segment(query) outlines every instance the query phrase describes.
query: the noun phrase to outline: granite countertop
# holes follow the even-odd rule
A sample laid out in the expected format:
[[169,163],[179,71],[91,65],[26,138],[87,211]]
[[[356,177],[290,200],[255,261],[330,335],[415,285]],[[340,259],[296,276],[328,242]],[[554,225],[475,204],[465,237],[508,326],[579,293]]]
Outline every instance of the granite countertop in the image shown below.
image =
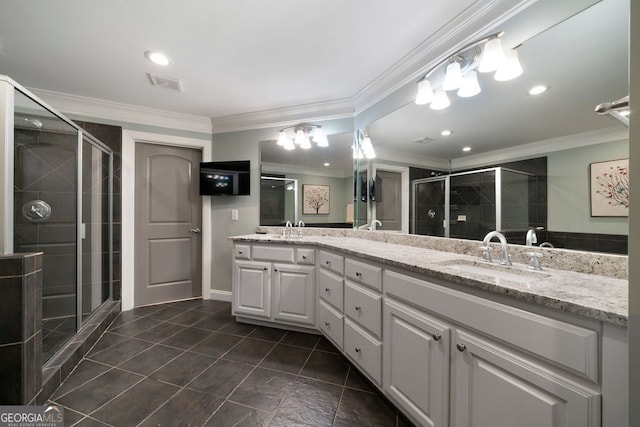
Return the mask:
[[305,236],[301,238],[284,239],[272,234],[252,234],[240,236],[230,237],[233,242],[258,242],[294,245],[311,245],[340,252],[431,277],[450,281],[460,285],[471,287],[568,312],[618,325],[627,325],[628,313],[628,280],[548,268],[544,268],[544,257],[542,261],[542,271],[530,271],[525,264],[514,263],[511,267],[501,266],[495,261],[489,264],[480,261],[479,257],[397,244],[381,242],[357,238],[325,236]]

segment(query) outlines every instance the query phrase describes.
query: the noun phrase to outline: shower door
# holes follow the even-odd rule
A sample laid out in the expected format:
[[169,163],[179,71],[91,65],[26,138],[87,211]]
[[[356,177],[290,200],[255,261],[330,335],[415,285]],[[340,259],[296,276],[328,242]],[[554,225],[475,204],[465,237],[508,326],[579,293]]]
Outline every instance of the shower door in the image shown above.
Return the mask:
[[43,252],[42,305],[42,334],[43,362],[56,352],[77,330],[77,280],[76,257],[78,245],[77,238],[77,178],[78,130],[39,105],[20,92],[15,90],[14,138],[14,252]]
[[431,178],[416,180],[412,182],[413,218],[413,233],[416,234],[443,237],[448,237],[448,210],[444,208],[448,205],[449,194],[447,177]]

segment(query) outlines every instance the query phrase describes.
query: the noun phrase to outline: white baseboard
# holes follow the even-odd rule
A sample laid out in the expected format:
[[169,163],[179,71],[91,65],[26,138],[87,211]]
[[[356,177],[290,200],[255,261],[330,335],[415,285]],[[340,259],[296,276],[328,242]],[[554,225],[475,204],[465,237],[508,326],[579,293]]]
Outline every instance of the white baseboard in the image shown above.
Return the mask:
[[215,300],[230,302],[232,301],[232,293],[231,291],[211,290],[210,293],[210,299]]

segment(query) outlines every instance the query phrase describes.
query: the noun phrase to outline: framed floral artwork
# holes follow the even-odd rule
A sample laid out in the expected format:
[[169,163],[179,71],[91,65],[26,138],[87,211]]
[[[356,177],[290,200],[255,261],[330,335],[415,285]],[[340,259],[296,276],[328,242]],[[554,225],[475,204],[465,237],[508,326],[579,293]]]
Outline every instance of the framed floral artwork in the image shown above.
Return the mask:
[[590,183],[591,217],[628,217],[629,205],[629,188],[628,159],[624,159],[593,163],[590,164]]
[[306,215],[315,215],[330,214],[330,185],[313,185],[305,184],[303,187],[303,194],[302,213]]

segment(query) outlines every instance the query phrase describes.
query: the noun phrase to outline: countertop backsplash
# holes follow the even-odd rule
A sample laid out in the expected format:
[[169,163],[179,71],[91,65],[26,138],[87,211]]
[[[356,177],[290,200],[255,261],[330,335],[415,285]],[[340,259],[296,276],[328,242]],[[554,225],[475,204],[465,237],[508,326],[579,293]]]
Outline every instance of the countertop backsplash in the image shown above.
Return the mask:
[[[533,251],[542,253],[541,264],[543,269],[546,267],[555,269],[622,279],[628,279],[628,256],[620,255],[570,250],[555,248],[526,247],[521,245],[507,245],[513,262],[528,264],[530,259],[527,253]],[[409,246],[480,257],[481,253],[479,249],[481,242],[470,240],[408,234],[393,232],[346,229],[304,227],[302,235],[313,236],[350,237]],[[283,227],[258,226],[255,232],[281,236]],[[494,248],[492,255],[496,260],[500,252],[500,246],[498,242],[490,243]],[[293,233],[298,233],[296,228]]]

